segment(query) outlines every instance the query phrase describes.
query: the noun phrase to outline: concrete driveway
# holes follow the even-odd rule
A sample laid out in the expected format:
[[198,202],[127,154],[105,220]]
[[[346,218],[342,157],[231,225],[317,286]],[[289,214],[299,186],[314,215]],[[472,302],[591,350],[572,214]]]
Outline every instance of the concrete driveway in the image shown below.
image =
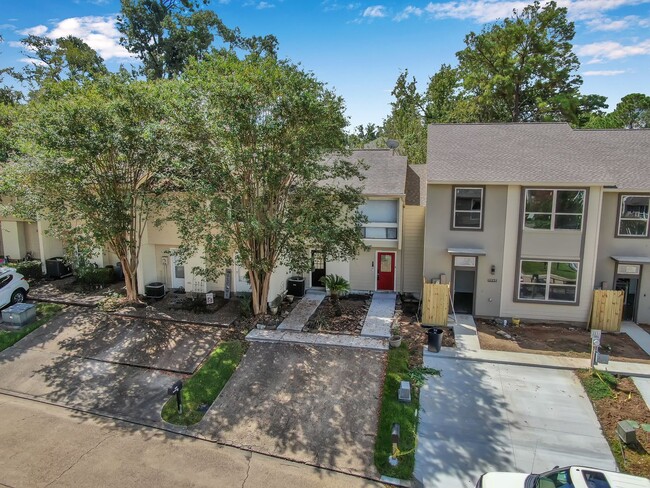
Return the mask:
[[373,458],[379,404],[386,352],[348,348],[307,346],[283,343],[251,343],[246,355],[234,374],[201,422],[191,432],[203,437],[223,443],[310,464],[356,474],[376,475]]
[[184,373],[192,373],[219,340],[220,329],[127,319],[79,308],[71,308],[0,354],[0,391],[28,398],[33,398],[86,411],[154,425],[160,423],[160,409],[168,397],[165,390]]
[[579,464],[615,470],[616,465],[590,402],[577,378],[571,371],[523,366],[516,366],[447,358],[438,358],[431,354],[425,354],[425,365],[442,371],[441,377],[430,377],[422,390],[415,477],[427,487],[472,488],[481,474],[488,471],[542,472],[559,465]]

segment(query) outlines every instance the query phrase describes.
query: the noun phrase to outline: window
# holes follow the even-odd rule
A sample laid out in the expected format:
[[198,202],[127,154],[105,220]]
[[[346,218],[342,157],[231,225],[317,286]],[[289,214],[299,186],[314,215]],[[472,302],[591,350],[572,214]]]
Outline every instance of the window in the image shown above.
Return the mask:
[[644,237],[648,236],[648,222],[649,216],[650,196],[623,195],[621,199],[618,228],[617,231],[617,236]]
[[576,302],[577,290],[577,284],[579,264],[575,262],[542,261],[522,260],[520,264],[519,295],[519,300],[529,300],[563,302]]
[[397,240],[398,226],[398,215],[399,213],[398,200],[368,200],[360,209],[363,214],[368,218],[368,223],[364,224],[362,231],[363,238],[370,239],[380,239]]
[[455,229],[482,229],[483,195],[483,188],[454,188],[454,210],[452,227]]
[[525,208],[524,227],[530,229],[557,230],[581,230],[584,208],[585,190],[571,190],[527,189],[525,193]]
[[7,274],[7,275],[0,277],[0,289],[3,288],[11,282],[13,277],[11,274]]

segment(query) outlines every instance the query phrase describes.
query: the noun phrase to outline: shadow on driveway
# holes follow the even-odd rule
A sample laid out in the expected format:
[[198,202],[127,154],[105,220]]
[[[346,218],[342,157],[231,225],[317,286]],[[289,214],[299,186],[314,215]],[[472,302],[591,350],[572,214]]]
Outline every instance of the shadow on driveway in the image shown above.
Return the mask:
[[201,436],[224,443],[311,464],[357,474],[376,475],[373,458],[379,404],[386,354],[382,352],[332,347],[318,347],[276,343],[252,343],[240,366],[203,419],[192,431]]
[[0,354],[0,390],[17,395],[123,419],[154,425],[161,424],[160,411],[167,398],[167,389],[175,380],[193,372],[217,344],[222,330],[214,328],[126,319],[85,309],[73,308],[57,316],[52,320]]

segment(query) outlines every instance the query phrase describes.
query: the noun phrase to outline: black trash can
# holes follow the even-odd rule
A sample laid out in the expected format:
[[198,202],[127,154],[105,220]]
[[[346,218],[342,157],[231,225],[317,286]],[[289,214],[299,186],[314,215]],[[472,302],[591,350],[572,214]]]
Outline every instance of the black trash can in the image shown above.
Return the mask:
[[440,352],[442,345],[443,329],[433,327],[428,330],[427,333],[428,347],[428,351],[437,353]]
[[304,296],[305,288],[305,278],[298,276],[294,276],[289,278],[287,284],[287,288],[288,294],[292,295],[296,297],[300,297]]

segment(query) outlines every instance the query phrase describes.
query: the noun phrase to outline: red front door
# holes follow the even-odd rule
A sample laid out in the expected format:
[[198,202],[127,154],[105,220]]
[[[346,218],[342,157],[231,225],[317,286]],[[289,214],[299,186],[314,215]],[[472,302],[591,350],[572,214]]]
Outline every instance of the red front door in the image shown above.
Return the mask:
[[377,272],[377,290],[386,290],[390,291],[394,290],[395,274],[395,253],[389,252],[379,252],[377,260],[378,261]]

